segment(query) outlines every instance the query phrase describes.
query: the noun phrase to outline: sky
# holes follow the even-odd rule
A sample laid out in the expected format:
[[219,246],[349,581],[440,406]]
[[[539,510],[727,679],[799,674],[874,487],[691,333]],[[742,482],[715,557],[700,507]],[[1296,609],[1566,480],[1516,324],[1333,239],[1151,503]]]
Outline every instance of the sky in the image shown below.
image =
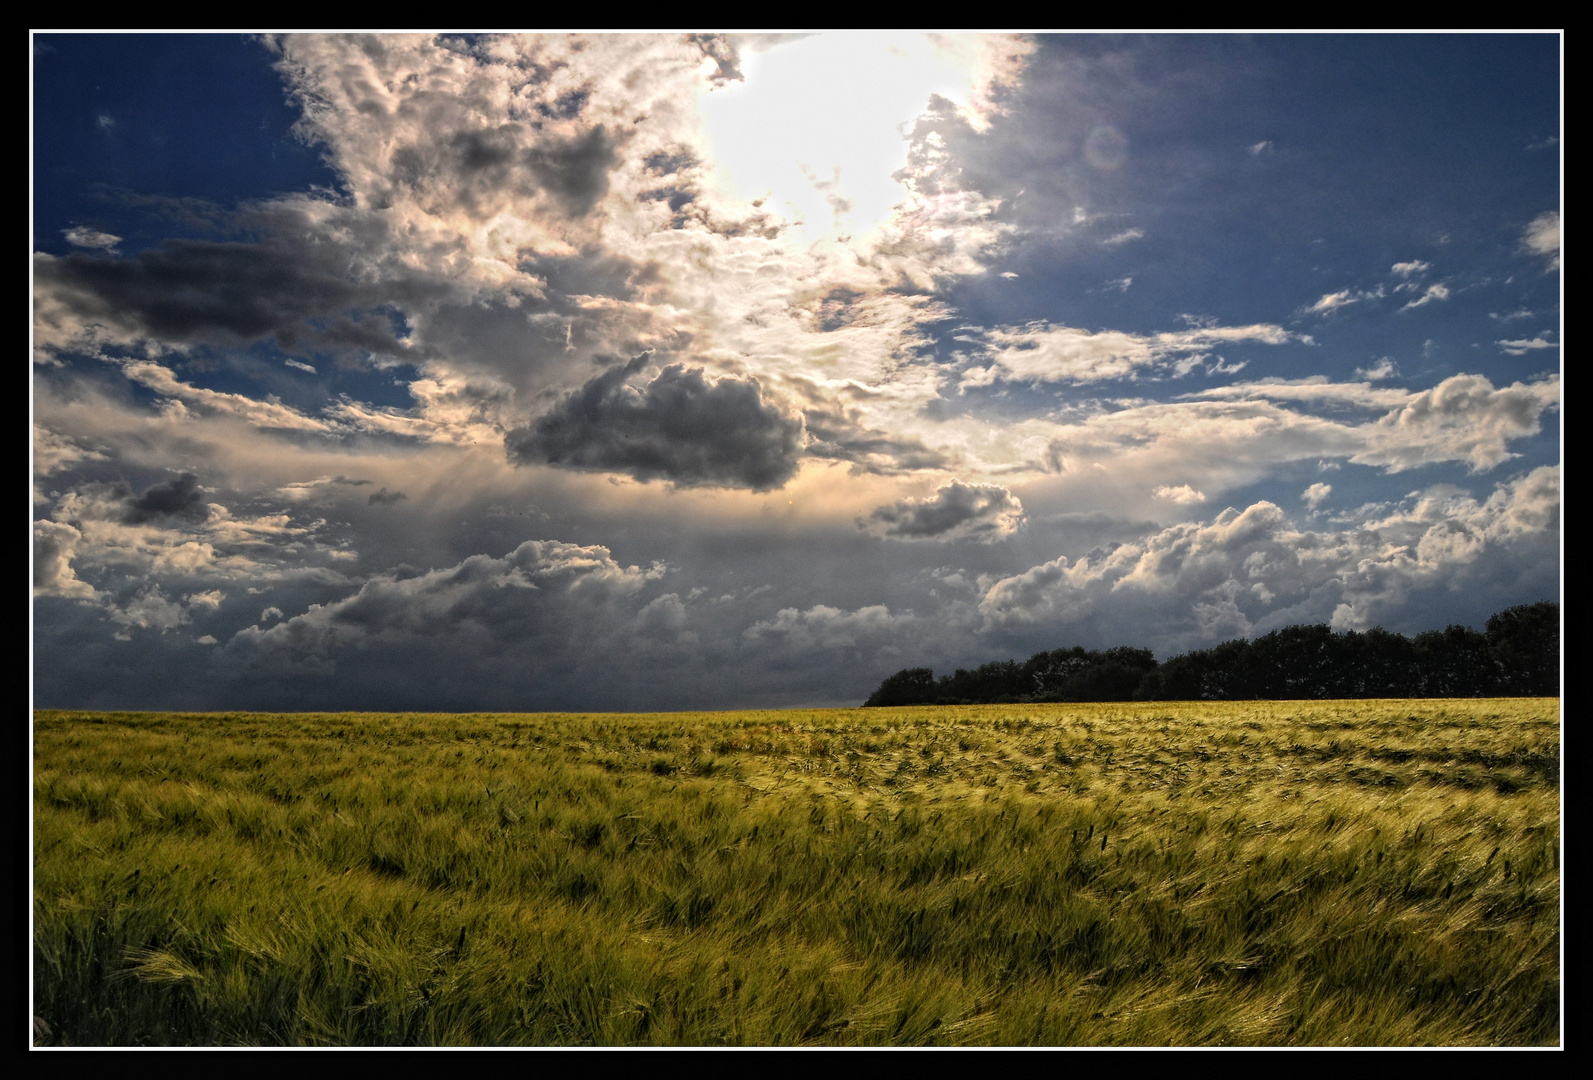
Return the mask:
[[37,707],[304,710],[670,710],[852,705],[904,667],[956,668],[1065,646],[1151,648],[1159,658],[1301,622],[1417,633],[1560,595],[1561,40],[1558,35],[1028,36],[841,33],[817,35],[285,36],[36,34],[32,40],[32,348],[33,694]]

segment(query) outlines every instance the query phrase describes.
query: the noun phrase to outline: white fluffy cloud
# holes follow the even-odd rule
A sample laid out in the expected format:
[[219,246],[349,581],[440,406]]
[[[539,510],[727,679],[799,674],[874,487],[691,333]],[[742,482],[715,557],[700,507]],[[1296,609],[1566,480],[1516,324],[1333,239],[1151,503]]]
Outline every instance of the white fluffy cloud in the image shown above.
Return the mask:
[[989,583],[978,606],[988,628],[1083,620],[1105,609],[1154,611],[1173,637],[1180,631],[1188,641],[1242,635],[1282,622],[1329,618],[1340,627],[1365,627],[1414,586],[1430,582],[1491,552],[1505,552],[1523,538],[1546,536],[1559,528],[1558,468],[1544,467],[1501,485],[1484,501],[1438,489],[1411,499],[1383,515],[1341,532],[1315,532],[1294,528],[1280,507],[1261,501],[1241,511],[1229,508],[1207,523],[1183,523],[1109,551],[1071,561],[1065,556]]
[[69,525],[48,520],[34,521],[33,586],[34,596],[53,595],[85,599],[95,596],[95,591],[91,585],[77,578],[72,566],[72,560],[82,536],[78,530]]
[[1523,243],[1527,250],[1549,258],[1549,270],[1558,271],[1561,266],[1560,211],[1550,211],[1540,215],[1532,221],[1525,231],[1523,238]]
[[1188,483],[1175,486],[1163,485],[1156,488],[1153,493],[1158,498],[1184,505],[1191,505],[1206,501],[1206,497],[1204,493],[1193,488]]

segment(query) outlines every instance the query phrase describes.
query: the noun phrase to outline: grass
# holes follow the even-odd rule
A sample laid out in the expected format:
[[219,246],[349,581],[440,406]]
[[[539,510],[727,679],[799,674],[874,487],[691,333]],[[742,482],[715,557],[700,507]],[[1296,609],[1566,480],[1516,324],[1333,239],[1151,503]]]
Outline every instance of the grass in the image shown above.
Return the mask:
[[469,1044],[1524,1045],[1559,1043],[1559,701],[1551,699],[1482,700],[988,706],[651,715],[131,714],[39,712],[34,715],[34,1010],[54,1044]]

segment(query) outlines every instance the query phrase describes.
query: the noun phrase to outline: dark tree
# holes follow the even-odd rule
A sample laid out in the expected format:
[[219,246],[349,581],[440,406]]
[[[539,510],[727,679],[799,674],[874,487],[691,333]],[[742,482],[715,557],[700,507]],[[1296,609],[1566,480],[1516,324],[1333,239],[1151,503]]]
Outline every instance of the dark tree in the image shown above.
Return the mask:
[[1279,628],[1252,640],[1237,639],[1177,656],[1159,665],[1149,650],[1123,647],[1096,652],[1077,646],[1036,653],[1022,664],[1008,660],[957,671],[936,681],[928,668],[907,669],[886,679],[866,705],[1155,700],[1217,700],[1522,696],[1553,696],[1559,692],[1559,606],[1554,602],[1542,602],[1508,609],[1488,619],[1486,634],[1458,625],[1408,638],[1376,627],[1366,631],[1335,631],[1326,623]]
[[920,667],[902,670],[886,678],[865,703],[865,707],[927,704],[934,701],[936,687],[932,669]]
[[1560,662],[1559,604],[1543,600],[1537,603],[1512,607],[1491,617],[1486,624],[1486,634],[1490,651],[1501,670],[1502,695],[1553,696],[1559,694]]
[[1414,642],[1416,666],[1420,676],[1420,686],[1412,691],[1412,696],[1441,697],[1479,697],[1508,693],[1501,686],[1501,669],[1490,649],[1488,639],[1484,634],[1460,625],[1452,625],[1441,631],[1429,631],[1418,635]]

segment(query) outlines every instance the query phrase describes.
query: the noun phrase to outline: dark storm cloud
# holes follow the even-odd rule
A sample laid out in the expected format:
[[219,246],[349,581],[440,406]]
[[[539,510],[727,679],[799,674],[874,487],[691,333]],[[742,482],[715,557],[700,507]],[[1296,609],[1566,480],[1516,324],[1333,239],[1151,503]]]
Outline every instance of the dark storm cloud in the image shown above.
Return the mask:
[[582,470],[623,472],[641,480],[664,479],[681,486],[718,486],[768,490],[782,486],[796,472],[803,449],[803,421],[766,397],[756,378],[708,378],[703,369],[671,364],[640,389],[625,382],[648,364],[651,354],[643,354],[590,380],[531,426],[511,431],[505,439],[509,459],[520,464],[544,462]]
[[194,474],[185,472],[165,482],[153,485],[141,495],[127,498],[123,520],[130,524],[141,524],[164,518],[178,518],[192,520],[202,520],[209,516],[202,491]]
[[878,507],[860,526],[883,537],[905,540],[944,540],[969,538],[991,543],[1016,531],[1023,518],[1022,504],[1004,486],[993,484],[975,484],[953,481],[939,489],[931,499],[904,499],[891,506]]
[[352,253],[327,244],[301,244],[289,239],[262,243],[173,240],[125,259],[76,253],[57,258],[41,255],[35,258],[35,286],[84,322],[105,321],[161,340],[184,343],[254,341],[272,337],[286,350],[301,344],[406,357],[412,350],[397,338],[388,317],[371,309],[444,291],[445,286],[393,281],[357,284],[351,272]]
[[400,491],[396,492],[388,490],[385,486],[368,497],[368,505],[390,505],[407,499],[407,495]]
[[428,187],[445,193],[475,217],[490,216],[501,209],[504,195],[542,190],[552,197],[567,217],[585,216],[609,190],[609,172],[617,162],[615,142],[601,124],[573,137],[537,136],[528,126],[508,122],[495,128],[461,131],[450,138],[440,159],[427,145],[401,147],[392,156],[393,179],[412,188]]
[[556,198],[568,216],[577,217],[588,213],[608,191],[608,172],[616,161],[615,146],[606,129],[599,124],[584,135],[567,140],[545,140],[526,154],[527,165],[545,191]]

